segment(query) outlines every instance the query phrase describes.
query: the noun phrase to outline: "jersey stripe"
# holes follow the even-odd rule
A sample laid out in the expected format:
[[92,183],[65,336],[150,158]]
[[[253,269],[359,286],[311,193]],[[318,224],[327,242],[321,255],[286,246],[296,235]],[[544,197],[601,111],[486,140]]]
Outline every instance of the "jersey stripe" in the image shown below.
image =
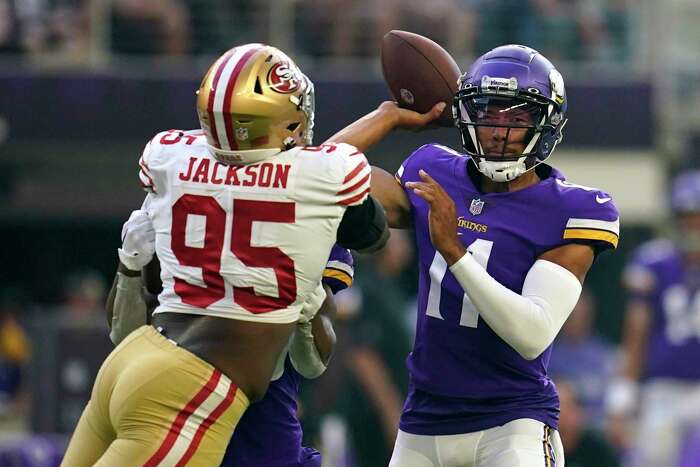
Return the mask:
[[368,164],[367,160],[365,159],[359,164],[349,173],[347,174],[342,183],[344,184],[348,182],[358,175]]
[[350,265],[342,261],[331,260],[327,262],[326,267],[343,271],[347,274],[352,278],[354,275],[354,268]]
[[360,200],[364,201],[364,199],[369,193],[371,188],[367,188],[366,190],[356,195],[346,199],[338,201],[337,204],[346,205],[350,205],[355,203]]
[[140,180],[145,187],[152,188],[155,193],[155,185],[149,169],[142,156],[139,161],[140,170],[139,175]]
[[575,239],[598,240],[606,241],[611,244],[616,248],[618,244],[619,238],[616,234],[606,230],[586,229],[565,229],[563,237],[565,239]]
[[605,221],[597,219],[570,218],[567,223],[566,228],[569,229],[586,229],[605,230],[613,233],[619,236],[619,218],[612,221]]
[[338,280],[342,282],[349,288],[352,284],[353,280],[351,276],[347,274],[347,272],[327,267],[324,271],[323,276],[325,278],[330,278]]
[[338,192],[337,195],[342,195],[347,194],[353,192],[358,189],[369,181],[370,177],[370,173],[367,173],[362,179],[355,184],[345,189]]

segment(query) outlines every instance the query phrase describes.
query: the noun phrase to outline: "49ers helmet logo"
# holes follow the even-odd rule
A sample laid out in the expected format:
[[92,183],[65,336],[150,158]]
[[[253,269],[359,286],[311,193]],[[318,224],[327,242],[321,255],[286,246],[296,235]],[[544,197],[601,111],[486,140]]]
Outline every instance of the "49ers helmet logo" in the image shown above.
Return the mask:
[[267,76],[267,80],[270,87],[275,91],[281,93],[292,93],[298,89],[301,81],[297,70],[284,62],[278,62],[270,70]]

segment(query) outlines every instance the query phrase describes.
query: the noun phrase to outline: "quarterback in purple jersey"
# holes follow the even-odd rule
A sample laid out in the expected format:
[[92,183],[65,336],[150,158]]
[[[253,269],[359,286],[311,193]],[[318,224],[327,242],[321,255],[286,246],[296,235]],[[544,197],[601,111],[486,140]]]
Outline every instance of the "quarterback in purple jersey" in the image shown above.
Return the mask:
[[700,170],[681,175],[673,181],[669,205],[676,219],[678,237],[676,242],[669,239],[656,239],[640,246],[631,258],[624,271],[623,280],[628,296],[624,329],[620,374],[610,387],[606,401],[613,433],[623,444],[625,433],[630,432],[627,421],[638,408],[639,418],[637,437],[633,444],[633,464],[641,466],[677,466],[681,460],[677,458],[685,435],[700,425],[700,325]]
[[[390,467],[532,467],[564,465],[562,448],[557,429],[559,406],[556,388],[546,373],[552,341],[576,304],[583,281],[597,254],[618,245],[619,215],[609,195],[597,189],[569,183],[560,171],[544,163],[562,138],[567,102],[562,76],[548,60],[533,49],[517,44],[497,48],[478,58],[460,79],[452,110],[466,155],[435,143],[422,146],[406,159],[394,176],[375,167],[372,176],[371,194],[384,205],[391,228],[414,228],[418,249],[419,287],[417,328],[413,350],[407,359],[410,383]],[[379,108],[334,135],[329,141],[349,141],[365,151],[395,128],[422,128],[445,108],[439,103],[429,112],[421,115],[385,101]]]

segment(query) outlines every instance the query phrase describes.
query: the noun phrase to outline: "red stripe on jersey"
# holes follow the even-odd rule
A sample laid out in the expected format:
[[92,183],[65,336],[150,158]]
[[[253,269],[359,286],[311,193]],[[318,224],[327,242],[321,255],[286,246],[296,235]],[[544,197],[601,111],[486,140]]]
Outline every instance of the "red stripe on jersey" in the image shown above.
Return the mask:
[[350,157],[363,154],[361,151],[357,151],[349,155]]
[[150,170],[146,164],[143,160],[143,158],[142,157],[139,161],[139,165],[141,169],[141,173],[143,173],[148,180],[151,186],[155,186],[152,178],[150,175]]
[[168,434],[159,448],[153,455],[144,465],[144,467],[156,467],[167,455],[172,448],[180,433],[184,424],[187,420],[194,412],[210,395],[216,387],[221,376],[221,372],[215,369],[207,382],[177,415],[170,427]]
[[[233,93],[237,79],[241,71],[252,55],[256,53],[263,46],[259,46],[250,49],[239,59],[234,68],[227,84],[226,92],[223,104],[223,111],[226,112],[231,108],[231,102],[233,97]],[[233,122],[231,118],[224,118],[226,133],[231,151],[239,148],[236,142],[233,127]]]
[[343,200],[338,201],[336,204],[344,205],[348,205],[353,203],[361,199],[367,194],[371,191],[369,187],[368,189],[359,194],[349,198],[347,198]]
[[361,172],[368,164],[367,160],[364,160],[359,164],[348,174],[347,175],[343,181],[343,184],[346,183],[351,180]]
[[337,195],[342,195],[353,192],[354,191],[360,187],[368,181],[370,177],[369,173],[358,182],[350,187],[338,192]]
[[214,76],[208,98],[207,109],[209,115],[210,129],[216,145],[219,149],[221,147],[216,127],[216,123],[213,108],[215,99],[216,89],[221,75],[226,65],[236,51],[233,48],[225,57],[222,61]]
[[194,454],[206,432],[213,423],[217,421],[220,416],[230,407],[233,402],[237,388],[237,387],[231,382],[227,395],[201,424],[197,430],[185,453],[175,466],[178,467],[185,466]]

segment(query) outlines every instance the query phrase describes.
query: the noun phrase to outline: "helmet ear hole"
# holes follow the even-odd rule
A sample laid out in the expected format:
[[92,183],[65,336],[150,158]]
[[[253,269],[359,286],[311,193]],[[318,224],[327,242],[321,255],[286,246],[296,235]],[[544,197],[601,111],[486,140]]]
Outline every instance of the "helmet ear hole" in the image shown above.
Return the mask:
[[254,92],[258,94],[263,95],[263,93],[259,77],[257,77],[255,83],[254,88]]
[[293,132],[299,127],[300,123],[301,122],[295,122],[288,125],[287,128],[289,131]]

